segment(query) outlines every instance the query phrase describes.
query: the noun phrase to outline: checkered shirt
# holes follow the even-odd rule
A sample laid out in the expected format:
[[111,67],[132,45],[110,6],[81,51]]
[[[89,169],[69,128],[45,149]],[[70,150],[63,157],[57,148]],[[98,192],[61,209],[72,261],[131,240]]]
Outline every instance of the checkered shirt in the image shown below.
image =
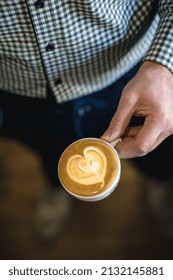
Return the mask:
[[173,72],[173,0],[150,1],[146,0],[52,0],[0,0],[0,88],[6,91],[27,96],[45,98],[46,96],[46,86],[48,82],[59,104],[68,100],[95,92],[111,84],[142,59],[155,61],[162,64]]

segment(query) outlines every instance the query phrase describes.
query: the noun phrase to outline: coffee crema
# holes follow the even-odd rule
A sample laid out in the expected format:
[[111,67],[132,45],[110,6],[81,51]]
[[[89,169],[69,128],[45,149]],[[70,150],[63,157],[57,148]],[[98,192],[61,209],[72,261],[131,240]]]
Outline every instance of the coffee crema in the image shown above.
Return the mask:
[[85,138],[71,144],[71,145],[66,148],[61,157],[58,166],[58,170],[59,178],[64,187],[71,192],[81,196],[94,196],[99,194],[103,192],[109,188],[114,182],[117,176],[119,168],[119,164],[118,159],[115,153],[113,148],[109,144],[104,141],[100,139],[89,138]]

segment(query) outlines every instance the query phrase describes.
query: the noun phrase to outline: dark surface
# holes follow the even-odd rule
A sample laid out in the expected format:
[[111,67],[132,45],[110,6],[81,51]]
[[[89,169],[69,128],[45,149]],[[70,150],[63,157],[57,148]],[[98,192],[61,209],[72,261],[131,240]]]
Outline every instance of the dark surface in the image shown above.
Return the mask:
[[94,203],[89,203],[83,202],[73,199],[73,208],[69,222],[60,236],[50,242],[44,242],[38,239],[34,232],[33,224],[33,220],[35,208],[38,199],[43,190],[43,186],[47,183],[38,157],[19,143],[7,141],[4,139],[0,139],[0,259],[104,259],[173,259],[173,244],[165,238],[160,231],[150,210],[145,199],[145,194],[140,177],[135,168],[127,161],[122,161],[122,173],[121,180],[118,187],[111,196],[102,201]]

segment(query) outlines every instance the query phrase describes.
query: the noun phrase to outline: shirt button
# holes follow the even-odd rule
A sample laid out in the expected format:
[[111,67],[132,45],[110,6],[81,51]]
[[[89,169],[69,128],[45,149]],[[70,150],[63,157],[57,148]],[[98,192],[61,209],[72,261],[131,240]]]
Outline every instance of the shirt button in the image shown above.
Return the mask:
[[58,77],[55,81],[55,85],[58,85],[62,83],[62,80],[59,78]]
[[34,5],[36,9],[43,8],[44,6],[44,0],[37,0],[34,4]]
[[53,43],[49,43],[46,47],[46,52],[49,52],[55,49],[55,45]]

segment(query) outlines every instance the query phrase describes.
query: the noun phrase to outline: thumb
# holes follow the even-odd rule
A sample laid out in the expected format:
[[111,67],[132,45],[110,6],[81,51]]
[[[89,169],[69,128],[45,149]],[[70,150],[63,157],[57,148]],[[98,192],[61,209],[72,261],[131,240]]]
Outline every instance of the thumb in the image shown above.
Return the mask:
[[131,118],[133,114],[134,110],[127,101],[127,103],[125,103],[120,101],[119,105],[116,112],[113,117],[107,129],[101,137],[104,140],[108,142],[111,142],[120,137],[123,135],[130,122]]

